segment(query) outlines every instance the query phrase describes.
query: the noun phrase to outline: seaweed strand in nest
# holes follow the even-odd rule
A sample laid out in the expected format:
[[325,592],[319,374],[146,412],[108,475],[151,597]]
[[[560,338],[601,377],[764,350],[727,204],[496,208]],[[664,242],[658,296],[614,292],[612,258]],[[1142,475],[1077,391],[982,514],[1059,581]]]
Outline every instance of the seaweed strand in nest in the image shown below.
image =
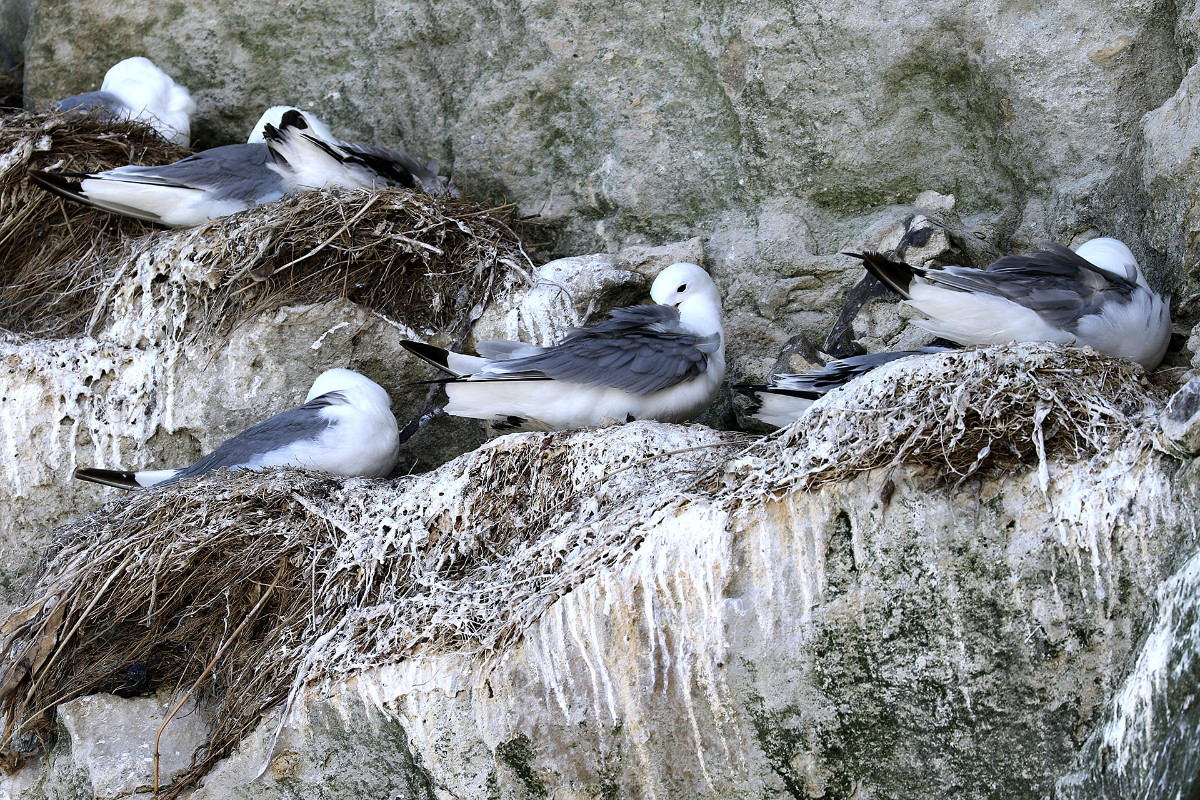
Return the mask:
[[61,200],[26,180],[30,169],[94,172],[131,164],[154,165],[170,163],[190,155],[190,151],[166,141],[144,123],[112,120],[75,113],[16,111],[0,115],[0,240],[0,329],[35,333],[44,326],[81,327],[91,309],[80,305],[80,287],[97,284],[103,274],[96,266],[105,254],[113,254],[127,237],[145,234],[155,229],[147,223],[94,209],[67,207]]

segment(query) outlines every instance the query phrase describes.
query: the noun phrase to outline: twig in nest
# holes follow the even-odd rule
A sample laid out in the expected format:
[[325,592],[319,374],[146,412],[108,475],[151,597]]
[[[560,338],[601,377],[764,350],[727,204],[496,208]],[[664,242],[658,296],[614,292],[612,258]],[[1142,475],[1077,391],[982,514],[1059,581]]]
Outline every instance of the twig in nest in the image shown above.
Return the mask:
[[176,705],[161,725],[156,735],[154,749],[154,785],[153,794],[157,798],[159,791],[160,739],[165,728],[212,670],[216,663],[254,617],[274,592],[284,571],[288,559],[284,555],[281,559],[276,575],[269,588],[220,647],[200,675]]

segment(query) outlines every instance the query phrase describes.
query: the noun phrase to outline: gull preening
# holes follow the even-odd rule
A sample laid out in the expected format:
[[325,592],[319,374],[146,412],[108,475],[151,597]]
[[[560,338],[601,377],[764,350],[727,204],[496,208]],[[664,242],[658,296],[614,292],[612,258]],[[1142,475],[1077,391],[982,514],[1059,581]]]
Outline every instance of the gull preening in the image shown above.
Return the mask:
[[753,402],[747,411],[750,417],[775,427],[785,427],[806,414],[813,403],[825,395],[884,364],[912,356],[944,352],[951,348],[933,346],[914,350],[873,353],[829,361],[824,368],[800,373],[776,375],[767,385],[736,384],[733,389],[751,398]]
[[903,297],[925,319],[914,319],[914,325],[962,345],[1046,341],[1083,344],[1109,356],[1128,358],[1151,370],[1163,360],[1171,336],[1169,302],[1150,288],[1130,249],[1117,239],[1099,237],[1082,245],[1074,252],[1056,243],[1042,243],[1044,249],[1030,254],[1005,256],[983,270],[957,266],[920,268],[891,260],[879,253],[846,253],[862,260],[866,269]]
[[[291,106],[272,106],[260,117],[245,144],[227,145],[205,150],[171,164],[156,166],[131,165],[94,173],[53,173],[31,169],[28,176],[37,185],[65,199],[165,226],[194,226],[279,199],[289,192],[317,188],[314,184],[352,188],[379,185],[437,186],[446,191],[444,178],[437,177],[435,164],[426,169],[406,155],[382,148],[342,142],[318,119]],[[377,182],[361,179],[362,165],[344,165],[327,155],[312,156],[328,152],[356,153],[363,165],[375,165]],[[304,141],[299,153],[266,138],[271,136]],[[290,122],[302,121],[305,133],[299,134]],[[327,173],[323,184],[313,176]],[[322,171],[332,161],[340,166]]]
[[263,126],[265,139],[282,174],[287,191],[329,188],[373,188],[396,187],[419,189],[431,194],[446,192],[455,193],[445,178],[439,176],[437,163],[422,164],[408,154],[379,146],[345,142],[333,137],[329,130],[297,109],[292,109],[283,114],[280,122]]
[[64,111],[99,112],[114,119],[142,121],[151,126],[165,139],[183,147],[190,145],[190,115],[197,108],[188,91],[146,57],[133,57],[124,60],[111,67],[106,74],[100,90],[67,97],[53,104],[56,109]]
[[110,212],[168,226],[193,226],[281,198],[285,192],[281,171],[275,165],[262,133],[266,126],[279,121],[291,106],[276,106],[267,110],[256,124],[245,144],[226,145],[202,151],[174,163],[158,166],[131,165],[94,173],[53,173],[37,170],[30,170],[30,179],[41,187],[62,197]]
[[452,376],[445,380],[448,414],[491,421],[501,428],[564,429],[643,419],[676,422],[691,420],[709,407],[725,376],[724,343],[720,294],[707,272],[692,263],[675,263],[659,273],[650,290],[655,304],[620,308],[610,311],[610,318],[594,326],[573,331],[554,346],[543,347],[508,341],[483,342],[477,347],[482,356],[470,356],[411,341],[402,343],[408,350]]
[[166,485],[222,468],[260,469],[283,466],[311,469],[344,476],[386,477],[394,467],[398,457],[399,433],[388,395],[378,384],[350,369],[329,369],[318,376],[302,405],[274,416],[222,443],[212,453],[187,467],[173,469],[122,471],[97,468],[76,468],[74,478],[125,489],[146,488]]

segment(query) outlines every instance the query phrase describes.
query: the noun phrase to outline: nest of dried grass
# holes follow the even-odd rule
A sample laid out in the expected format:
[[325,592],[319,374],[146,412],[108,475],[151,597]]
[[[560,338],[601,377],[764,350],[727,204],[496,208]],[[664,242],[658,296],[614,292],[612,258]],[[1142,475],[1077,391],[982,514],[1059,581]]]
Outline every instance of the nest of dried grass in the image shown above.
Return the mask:
[[197,693],[212,719],[212,734],[191,770],[162,796],[173,796],[196,781],[261,721],[261,715],[313,679],[345,677],[369,666],[403,660],[415,652],[464,651],[484,660],[513,643],[543,610],[602,567],[623,561],[637,548],[656,514],[700,472],[721,461],[745,441],[705,429],[638,424],[646,430],[615,438],[607,431],[505,437],[432,473],[396,481],[339,481],[289,469],[259,474],[220,472],[180,485],[127,496],[60,531],[54,551],[46,557],[21,607],[3,627],[0,711],[7,718],[0,763],[12,772],[52,734],[51,713],[56,704],[121,683],[133,665],[154,659],[154,684],[185,689],[201,678]]
[[26,180],[30,169],[58,171],[99,171],[129,164],[154,165],[170,163],[190,155],[190,151],[167,141],[143,123],[113,121],[76,113],[10,111],[0,114],[0,327],[20,331],[38,325],[46,306],[98,279],[96,274],[77,275],[76,265],[97,254],[114,251],[125,237],[142,235],[154,229],[150,224],[81,206],[70,205]]
[[0,108],[19,110],[23,104],[23,64],[18,64],[0,74]]
[[1152,422],[1174,387],[1151,377],[1135,363],[1103,356],[1089,349],[1050,344],[1025,344],[954,351],[892,362],[814,404],[807,417],[764,440],[753,460],[771,463],[767,473],[776,477],[765,491],[795,487],[808,488],[849,479],[866,470],[912,465],[924,468],[935,484],[955,484],[975,474],[992,474],[1035,465],[1044,477],[1048,458],[1082,459],[1108,449]]
[[495,292],[530,281],[534,265],[514,230],[511,207],[487,208],[468,201],[401,189],[304,192],[202,225],[127,240],[120,251],[96,252],[61,272],[67,284],[41,303],[37,320],[25,319],[23,331],[45,337],[92,334],[115,315],[114,302],[186,309],[172,320],[189,337],[224,335],[251,316],[281,306],[347,299],[414,327],[449,330],[475,318]]

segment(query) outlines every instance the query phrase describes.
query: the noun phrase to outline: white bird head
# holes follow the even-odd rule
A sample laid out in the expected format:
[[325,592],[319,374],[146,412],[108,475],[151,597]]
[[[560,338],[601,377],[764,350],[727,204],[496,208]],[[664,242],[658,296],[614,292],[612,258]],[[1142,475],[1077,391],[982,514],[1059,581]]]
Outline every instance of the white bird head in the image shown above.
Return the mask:
[[1123,242],[1114,238],[1103,237],[1090,240],[1077,248],[1075,253],[1102,270],[1126,278],[1145,288],[1150,288],[1132,252]]
[[178,84],[165,72],[156,66],[150,59],[138,56],[125,59],[109,69],[100,89],[118,96],[131,110],[132,118],[149,122],[167,138],[183,146],[190,144],[190,114],[195,111],[196,105],[186,88]]
[[344,392],[351,403],[359,406],[358,400],[386,408],[390,407],[391,401],[386,392],[380,385],[360,374],[351,370],[342,368],[333,368],[321,373],[314,382],[305,400],[308,402],[319,396],[332,392]]
[[261,116],[248,137],[247,143],[265,143],[264,128],[268,124],[278,128],[285,113],[293,110],[301,113],[310,127],[311,133],[327,142],[336,143],[341,142],[332,133],[328,127],[311,113],[293,106],[280,105],[268,108]]
[[721,298],[716,286],[707,272],[695,263],[678,262],[662,270],[656,278],[651,289],[651,298],[658,304],[675,306],[679,311],[681,322],[703,335],[722,331],[721,314]]

